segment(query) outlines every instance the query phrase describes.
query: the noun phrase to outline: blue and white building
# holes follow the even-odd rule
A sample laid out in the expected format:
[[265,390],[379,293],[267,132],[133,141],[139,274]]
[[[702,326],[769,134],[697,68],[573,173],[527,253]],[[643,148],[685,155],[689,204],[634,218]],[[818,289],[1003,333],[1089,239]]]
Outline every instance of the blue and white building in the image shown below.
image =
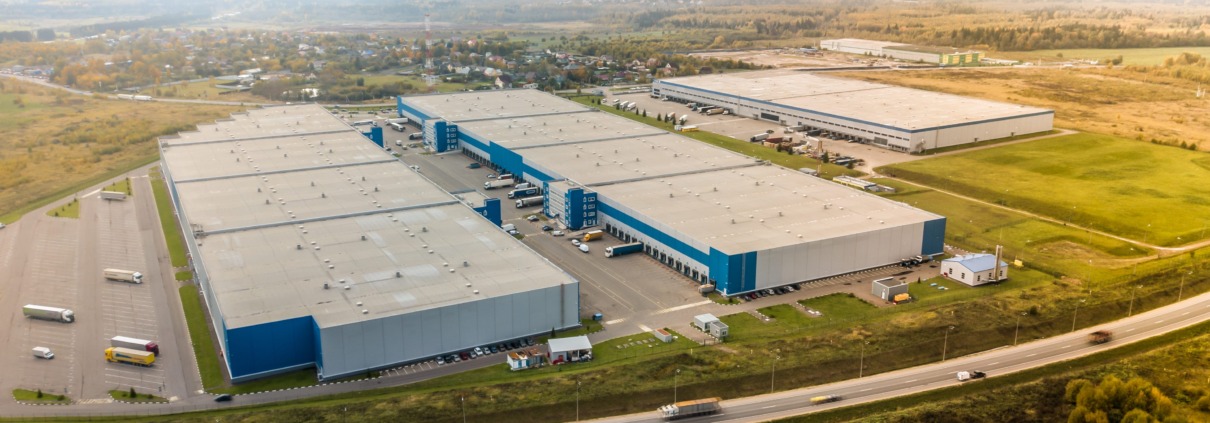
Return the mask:
[[1001,260],[997,260],[995,255],[979,253],[956,256],[942,261],[941,266],[941,274],[946,277],[959,282],[972,286],[1003,281],[1008,279],[1008,264]]
[[[700,284],[714,284],[721,293],[732,295],[898,263],[905,257],[941,254],[945,229],[945,217],[776,166],[534,90],[507,90],[401,97],[397,100],[401,115],[424,123],[426,145],[438,153],[461,153],[544,188],[544,213],[570,230],[600,228],[625,242],[642,241],[645,253]],[[445,131],[440,131],[435,122],[444,122]]]
[[[579,282],[500,229],[499,201],[493,199],[480,209],[443,190],[318,105],[297,105],[254,110],[160,141],[165,174],[225,364],[233,381],[238,382],[298,369],[315,368],[320,380],[344,377],[431,358],[436,356],[579,325]],[[429,135],[449,128],[429,121],[424,128]]]
[[801,126],[828,132],[831,137],[859,141],[897,151],[915,152],[1052,130],[1054,114],[1051,110],[816,74],[802,71],[775,70],[767,71],[703,75],[656,80],[651,94],[681,102],[691,102],[721,107],[736,115],[791,126]]

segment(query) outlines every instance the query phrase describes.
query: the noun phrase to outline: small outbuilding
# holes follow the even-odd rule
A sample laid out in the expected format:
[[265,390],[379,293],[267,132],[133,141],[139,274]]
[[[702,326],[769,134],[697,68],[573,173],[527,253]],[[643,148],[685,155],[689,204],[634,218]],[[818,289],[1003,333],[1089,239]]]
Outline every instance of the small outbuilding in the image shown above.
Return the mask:
[[506,359],[511,371],[524,370],[524,369],[540,367],[542,364],[544,356],[538,348],[532,348],[508,353]]
[[653,334],[655,337],[665,343],[673,342],[674,339],[672,333],[664,329],[658,329],[653,332]]
[[592,359],[592,346],[587,336],[578,336],[576,337],[552,339],[548,340],[549,351],[548,356],[550,364],[560,364],[566,362],[572,362],[587,361]]
[[993,254],[967,254],[943,260],[941,267],[941,274],[950,279],[972,286],[1002,281],[1007,279],[1008,264],[998,259]]
[[886,301],[894,301],[899,294],[908,294],[908,284],[905,282],[892,277],[880,279],[872,281],[872,295]]
[[703,314],[694,317],[694,325],[699,329],[707,333],[720,340],[727,337],[729,333],[729,327],[711,314]]

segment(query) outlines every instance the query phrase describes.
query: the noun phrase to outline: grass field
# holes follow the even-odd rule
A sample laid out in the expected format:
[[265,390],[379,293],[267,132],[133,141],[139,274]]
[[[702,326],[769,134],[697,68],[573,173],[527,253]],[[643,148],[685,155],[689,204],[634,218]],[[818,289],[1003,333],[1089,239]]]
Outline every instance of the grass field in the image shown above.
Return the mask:
[[110,390],[109,393],[112,398],[120,401],[142,403],[168,403],[169,401],[165,398],[148,393],[135,392],[135,394],[132,398],[130,390]]
[[187,99],[257,103],[265,103],[270,101],[262,97],[255,96],[248,92],[235,92],[225,89],[218,88],[214,86],[220,84],[235,83],[232,81],[210,80],[189,83],[175,84],[158,88],[161,93],[156,97]]
[[[679,133],[684,136],[755,158],[767,160],[775,164],[795,170],[802,168],[808,168],[815,169],[820,166],[820,161],[804,156],[780,153],[772,149],[753,143],[705,131]],[[662,122],[652,117],[644,117],[635,113],[618,110],[612,106],[593,104],[592,100],[598,98],[591,96],[575,96],[570,99],[591,107],[595,107],[607,112],[643,123],[651,126],[670,131],[674,129],[674,124]],[[865,173],[830,164],[823,164],[820,176],[826,179],[839,175],[860,176]]]
[[64,403],[70,403],[71,401],[69,397],[58,395],[54,395],[47,393],[43,393],[40,399],[37,390],[15,389],[12,392],[14,398],[18,401],[29,403],[47,404]]
[[1079,59],[1092,60],[1100,60],[1103,65],[1106,59],[1122,56],[1124,65],[1157,65],[1162,64],[1165,58],[1176,56],[1185,52],[1190,52],[1210,57],[1210,47],[1166,47],[1162,48],[1101,49],[1073,49],[1039,50],[1027,52],[999,52],[991,55],[997,58],[1003,57],[1023,61],[1036,62],[1040,60],[1047,62],[1066,61]]
[[0,82],[0,221],[11,223],[23,214],[43,205],[59,201],[77,191],[106,181],[157,159],[155,137],[190,129],[196,124],[224,117],[239,108],[223,106],[106,100],[92,97],[72,95],[59,91],[5,79]]
[[214,344],[207,323],[207,318],[197,286],[193,285],[186,285],[179,288],[180,297],[202,382],[203,388],[208,390],[224,387],[225,381]]
[[48,216],[79,219],[80,203],[78,199],[74,198],[64,204],[46,211]]
[[173,267],[181,267],[189,264],[185,253],[185,245],[176,218],[172,203],[165,183],[157,166],[149,172],[151,187],[156,201],[157,211]]
[[[1210,159],[1203,153],[1130,141],[1110,136],[1090,134],[1076,134],[1043,140],[893,165],[882,168],[880,172],[991,202],[1048,216],[1064,221],[1160,245],[1180,245],[1204,238],[1210,221],[1210,188],[1201,184],[1180,182],[1210,179]],[[976,226],[995,231],[1006,222],[983,222]],[[1126,244],[1111,247],[1119,255],[1129,255]]]
[[119,192],[124,193],[128,196],[133,196],[133,192],[129,178],[122,178],[124,179],[115,182],[101,189],[104,191]]

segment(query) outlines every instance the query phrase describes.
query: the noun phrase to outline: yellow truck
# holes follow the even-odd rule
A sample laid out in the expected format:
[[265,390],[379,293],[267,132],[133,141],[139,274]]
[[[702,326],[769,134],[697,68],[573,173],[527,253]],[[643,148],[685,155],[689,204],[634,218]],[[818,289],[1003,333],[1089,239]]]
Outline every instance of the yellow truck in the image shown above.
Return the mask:
[[139,365],[147,367],[152,366],[156,358],[154,353],[147,351],[142,351],[120,347],[112,347],[105,350],[105,357],[107,361]]
[[595,240],[602,239],[605,233],[601,230],[594,230],[588,232],[584,234],[583,242],[587,242]]

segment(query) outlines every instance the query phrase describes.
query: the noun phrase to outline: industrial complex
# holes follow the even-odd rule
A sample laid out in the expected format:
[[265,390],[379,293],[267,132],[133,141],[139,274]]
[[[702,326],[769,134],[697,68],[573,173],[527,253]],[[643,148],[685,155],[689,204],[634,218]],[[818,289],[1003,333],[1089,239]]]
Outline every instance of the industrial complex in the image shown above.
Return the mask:
[[863,142],[897,151],[915,152],[1052,130],[1054,112],[1049,110],[861,81],[826,76],[800,71],[777,70],[755,72],[706,75],[656,80],[651,94],[677,102],[692,102],[720,107],[735,115],[786,125],[826,131],[834,137]]
[[543,212],[570,231],[598,227],[626,242],[643,242],[643,252],[701,285],[713,285],[727,296],[897,263],[905,257],[942,253],[946,218],[913,207],[770,164],[537,91],[509,90],[398,97],[399,114],[423,125],[425,144],[439,154],[459,152],[543,188]]
[[501,230],[496,199],[478,210],[443,190],[318,105],[296,105],[255,110],[160,141],[165,173],[182,225],[193,264],[232,380],[237,382],[296,369],[316,367],[321,381],[430,358],[436,355],[579,325],[579,282]]
[[943,65],[962,65],[978,63],[983,59],[983,53],[978,51],[944,47],[923,46],[892,42],[847,38],[845,39],[822,40],[820,44],[821,49],[869,56]]

